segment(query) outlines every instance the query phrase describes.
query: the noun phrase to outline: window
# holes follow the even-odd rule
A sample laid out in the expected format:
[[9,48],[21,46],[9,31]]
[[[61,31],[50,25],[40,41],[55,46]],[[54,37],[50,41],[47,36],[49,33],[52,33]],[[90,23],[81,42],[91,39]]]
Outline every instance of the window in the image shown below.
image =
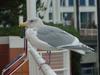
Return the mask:
[[80,0],[80,6],[85,6],[86,4],[86,0]]
[[93,63],[87,63],[85,64],[81,64],[81,68],[82,66],[81,71],[81,75],[95,75],[95,64]]
[[74,4],[74,0],[68,0],[68,4],[69,6],[73,6]]
[[49,20],[52,20],[53,18],[53,14],[51,13],[49,13]]
[[50,6],[52,7],[52,2],[51,0]]
[[60,6],[66,6],[66,0],[60,0]]
[[69,12],[70,13],[64,12],[63,13],[63,19],[67,20],[71,20],[72,18],[73,13]]
[[71,20],[73,17],[73,13],[71,12],[61,12],[60,15],[61,21],[64,20]]
[[94,12],[82,12],[80,13],[80,17],[81,21],[80,19],[81,23],[80,21],[81,25],[81,28],[90,28],[90,24],[91,26],[94,21]]
[[87,13],[85,12],[81,12],[80,14],[81,24],[81,28],[85,28],[87,25]]
[[95,0],[87,0],[89,1],[89,5],[92,6],[96,5],[95,4]]
[[71,13],[67,13],[67,16],[68,20],[71,20],[73,16],[73,13],[69,12]]

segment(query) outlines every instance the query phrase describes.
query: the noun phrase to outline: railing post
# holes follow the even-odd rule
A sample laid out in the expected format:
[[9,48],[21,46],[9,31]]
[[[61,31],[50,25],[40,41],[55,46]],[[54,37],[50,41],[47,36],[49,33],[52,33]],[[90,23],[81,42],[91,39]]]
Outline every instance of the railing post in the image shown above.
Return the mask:
[[70,69],[71,65],[70,67],[71,63],[70,65],[71,61],[70,54],[70,50],[67,50],[67,51],[63,53],[64,63],[64,68],[67,70],[64,71],[64,75],[71,75],[71,67]]

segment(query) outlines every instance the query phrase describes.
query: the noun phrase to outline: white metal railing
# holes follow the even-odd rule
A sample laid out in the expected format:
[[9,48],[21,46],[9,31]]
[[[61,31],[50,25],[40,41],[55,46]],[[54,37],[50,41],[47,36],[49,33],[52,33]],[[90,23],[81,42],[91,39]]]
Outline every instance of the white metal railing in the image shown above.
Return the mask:
[[[44,59],[48,61],[49,60],[49,65],[50,65],[50,67],[57,73],[57,75],[70,75],[70,50],[64,49],[64,50],[58,50],[58,51],[56,51],[54,50],[50,52],[50,55],[48,53],[47,51],[39,51],[40,54],[42,55],[42,57],[44,57]],[[46,54],[46,56],[44,54]],[[51,56],[49,57],[49,56]],[[46,58],[45,57],[46,57]],[[48,57],[48,58],[47,58]]]
[[12,75],[16,70],[22,66],[25,61],[26,63],[26,59],[24,58],[26,54],[24,53],[21,55],[15,60],[7,65],[2,71],[2,75],[6,75],[6,72],[9,71],[10,71],[10,69],[14,67],[14,65],[20,61],[24,60],[21,64],[8,74],[11,75]]
[[38,50],[34,49],[34,46],[33,48],[31,44],[29,46],[29,55],[32,57],[29,57],[30,71],[29,73],[31,74],[29,75],[33,75],[34,72],[34,75],[60,75],[58,74],[63,75],[70,75],[70,50],[63,50],[55,51],[51,51],[51,57],[50,64],[48,65],[45,58],[44,59],[43,54],[47,53],[47,51],[43,50],[45,51],[36,51]]
[[12,75],[20,68],[29,60],[27,59],[25,59],[24,62],[19,65],[16,69],[12,71],[9,75]]
[[[30,51],[29,49],[29,55],[33,56],[32,57],[31,59],[29,58],[29,64],[31,65],[30,68],[31,71],[30,71],[29,70],[30,75],[33,75],[31,72],[32,70],[31,69],[33,68],[31,67],[35,68],[37,67],[33,67],[32,65],[36,66],[37,65],[40,69],[41,70],[43,75],[57,75],[51,68],[47,63],[46,65],[46,62],[39,54],[31,45],[32,44],[28,44],[29,46]],[[36,70],[34,71],[34,68],[33,70],[34,75],[36,75],[38,75],[34,72],[37,72]],[[30,62],[32,60],[36,61],[35,62],[35,63]]]

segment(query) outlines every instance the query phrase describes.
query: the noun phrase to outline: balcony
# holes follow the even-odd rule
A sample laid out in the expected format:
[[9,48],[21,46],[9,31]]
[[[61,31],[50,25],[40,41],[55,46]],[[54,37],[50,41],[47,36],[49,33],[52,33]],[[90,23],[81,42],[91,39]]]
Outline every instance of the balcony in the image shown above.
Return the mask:
[[92,37],[97,36],[97,29],[81,29],[80,31],[80,35],[83,36],[88,36]]
[[91,46],[93,45],[96,46],[97,44],[97,29],[88,29],[84,28],[86,29],[81,29],[80,32],[80,40],[84,43]]

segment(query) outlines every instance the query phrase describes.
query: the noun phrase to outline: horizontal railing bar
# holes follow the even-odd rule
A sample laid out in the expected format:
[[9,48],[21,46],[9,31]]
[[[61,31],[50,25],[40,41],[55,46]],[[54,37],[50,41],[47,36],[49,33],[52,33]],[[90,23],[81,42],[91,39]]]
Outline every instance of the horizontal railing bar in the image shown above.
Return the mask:
[[[61,50],[55,51],[49,51],[52,53],[61,53],[69,51],[66,49],[65,50]],[[45,51],[39,51],[39,53],[47,53],[46,49]]]
[[25,53],[23,53],[21,57],[12,64],[7,68],[5,70],[5,67],[2,71],[2,75],[4,75],[4,73],[8,70],[15,64],[22,59],[25,55]]
[[62,68],[58,69],[52,69],[57,72],[58,71],[64,71],[68,69],[66,68]]
[[19,55],[7,65],[4,67],[6,69],[7,68],[14,63],[14,61],[18,60],[21,56],[22,55]]
[[23,65],[28,61],[27,57],[21,65],[20,65],[12,72],[9,74],[12,75],[14,73]]

